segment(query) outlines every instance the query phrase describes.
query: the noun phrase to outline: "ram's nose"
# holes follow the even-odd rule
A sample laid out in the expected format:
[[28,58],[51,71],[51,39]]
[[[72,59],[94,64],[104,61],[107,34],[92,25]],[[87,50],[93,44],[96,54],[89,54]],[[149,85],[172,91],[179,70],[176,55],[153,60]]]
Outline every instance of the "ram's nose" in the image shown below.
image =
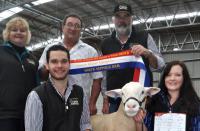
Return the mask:
[[137,106],[134,104],[127,104],[127,107],[130,109],[135,108]]

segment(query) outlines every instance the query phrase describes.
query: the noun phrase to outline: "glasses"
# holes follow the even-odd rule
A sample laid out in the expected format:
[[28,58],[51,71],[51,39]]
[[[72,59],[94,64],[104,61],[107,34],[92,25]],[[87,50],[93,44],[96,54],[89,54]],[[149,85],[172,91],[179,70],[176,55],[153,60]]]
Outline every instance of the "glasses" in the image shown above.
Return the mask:
[[72,29],[72,28],[76,30],[80,30],[81,29],[81,25],[78,24],[68,23],[64,26],[71,29]]

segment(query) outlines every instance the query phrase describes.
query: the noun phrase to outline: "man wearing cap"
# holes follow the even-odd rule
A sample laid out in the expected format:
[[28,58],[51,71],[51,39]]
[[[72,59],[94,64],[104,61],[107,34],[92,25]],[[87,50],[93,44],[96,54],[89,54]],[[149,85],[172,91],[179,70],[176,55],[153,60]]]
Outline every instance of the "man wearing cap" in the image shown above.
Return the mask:
[[[150,34],[143,32],[138,32],[132,25],[133,19],[131,6],[125,3],[119,3],[114,9],[114,16],[113,14],[112,20],[115,26],[115,30],[113,31],[111,36],[103,41],[102,44],[102,54],[105,55],[118,52],[125,50],[131,49],[133,53],[133,55],[138,56],[142,56],[144,62],[151,80],[150,85],[150,86],[153,84],[152,69],[157,70],[162,69],[165,63],[164,62],[162,55],[160,54],[152,37]],[[133,76],[134,68],[125,68],[127,69],[122,69],[107,71],[106,74],[106,84],[107,90],[118,89],[122,87],[127,83],[133,80]],[[120,99],[116,99],[110,98],[106,103],[106,97],[104,98],[104,102],[105,106],[109,101],[109,112],[115,112],[118,108],[121,101]]]

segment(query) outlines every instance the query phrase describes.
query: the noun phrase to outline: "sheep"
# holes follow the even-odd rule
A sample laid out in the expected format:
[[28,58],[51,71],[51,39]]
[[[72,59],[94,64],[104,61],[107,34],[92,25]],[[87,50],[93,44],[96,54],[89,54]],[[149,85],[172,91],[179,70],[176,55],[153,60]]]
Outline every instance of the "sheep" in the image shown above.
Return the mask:
[[114,98],[119,97],[123,98],[122,99],[122,101],[119,107],[118,111],[110,114],[98,115],[91,116],[91,122],[93,131],[136,131],[135,123],[133,119],[133,116],[135,116],[141,107],[142,106],[144,107],[145,104],[144,99],[145,99],[147,95],[153,95],[159,92],[161,90],[160,89],[156,87],[152,87],[144,88],[140,83],[136,82],[130,82],[121,88],[123,89],[117,89],[109,91],[106,92],[106,95]]

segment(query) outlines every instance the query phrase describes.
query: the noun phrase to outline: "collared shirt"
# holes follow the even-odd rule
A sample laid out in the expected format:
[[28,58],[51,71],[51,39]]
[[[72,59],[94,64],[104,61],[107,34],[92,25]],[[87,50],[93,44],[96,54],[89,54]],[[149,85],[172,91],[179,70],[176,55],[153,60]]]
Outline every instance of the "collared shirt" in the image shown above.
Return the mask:
[[[96,50],[94,48],[87,44],[82,42],[80,39],[77,44],[69,51],[70,55],[70,59],[73,60],[89,58],[98,56],[98,54]],[[91,88],[93,81],[93,79],[103,78],[102,72],[95,72],[91,73],[79,74],[73,75],[69,75],[72,77],[76,80],[76,84],[82,87],[85,91],[85,92],[89,99]],[[39,69],[44,66],[44,65],[46,62],[46,53],[49,48],[55,44],[51,44],[53,45],[48,45],[44,50],[42,55],[39,61]],[[64,45],[64,43],[60,43],[60,44]]]
[[[25,111],[25,130],[28,131],[42,131],[43,123],[43,108],[42,103],[38,95],[35,91],[31,91],[27,98],[26,106]],[[87,101],[87,98],[84,91],[83,105],[83,109],[81,118],[80,123],[80,127],[81,131],[83,131],[87,129],[91,129],[90,119],[89,108]],[[64,98],[65,96],[65,101],[67,101],[69,96],[71,93],[74,83],[73,81],[69,81],[68,84],[68,86],[65,93]],[[62,97],[56,88],[54,87],[59,95]],[[52,81],[51,79],[52,86],[53,85],[54,85]]]

